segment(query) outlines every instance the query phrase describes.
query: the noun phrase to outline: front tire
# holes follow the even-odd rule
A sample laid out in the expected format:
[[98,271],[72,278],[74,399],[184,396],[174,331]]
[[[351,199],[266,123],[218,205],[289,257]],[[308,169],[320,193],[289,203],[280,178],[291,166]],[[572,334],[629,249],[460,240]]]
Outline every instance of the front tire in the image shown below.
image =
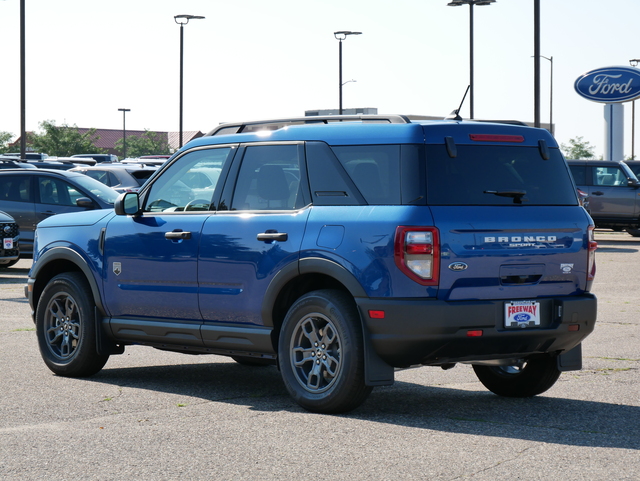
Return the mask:
[[109,355],[98,355],[96,347],[96,328],[94,320],[94,309],[95,305],[91,291],[84,277],[80,273],[68,272],[54,277],[46,286],[39,300],[36,312],[36,330],[40,351],[44,362],[51,371],[58,375],[70,377],[85,377],[99,372],[108,360]]
[[364,384],[364,348],[360,319],[354,302],[347,294],[336,290],[319,290],[307,294],[294,303],[285,318],[280,335],[278,351],[279,365],[286,388],[297,403],[309,411],[320,413],[340,413],[350,411],[362,404],[373,388]]
[[543,393],[553,386],[561,374],[557,366],[557,358],[550,356],[546,356],[526,361],[521,365],[505,366],[491,366],[473,365],[473,369],[481,383],[488,389],[498,395],[508,397],[530,397]]

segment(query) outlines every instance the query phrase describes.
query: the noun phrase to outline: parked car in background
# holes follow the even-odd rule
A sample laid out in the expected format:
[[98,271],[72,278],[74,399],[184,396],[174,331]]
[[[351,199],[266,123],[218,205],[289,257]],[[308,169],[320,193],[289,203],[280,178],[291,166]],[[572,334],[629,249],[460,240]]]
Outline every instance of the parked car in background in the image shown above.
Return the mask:
[[640,226],[640,182],[632,170],[625,162],[619,161],[589,160],[567,160],[568,164],[577,187],[587,193],[589,197],[589,212],[598,228],[608,228],[618,231],[626,230],[633,235],[639,234],[638,230]]
[[19,246],[19,228],[14,218],[4,211],[0,211],[0,240],[2,243],[0,246],[0,269],[9,267],[18,262],[20,253]]
[[[49,157],[48,154],[42,153],[30,152],[26,152],[25,155],[24,159],[29,160],[45,160]],[[17,153],[7,153],[3,155],[7,156],[21,158],[21,154],[19,152]]]
[[97,209],[112,209],[114,202],[118,195],[116,191],[95,180],[80,173],[47,169],[2,169],[0,173],[0,210],[4,211],[13,217],[18,224],[21,235],[20,243],[22,253],[30,254],[33,249],[35,226],[42,220],[56,214],[72,212],[80,212]]
[[118,157],[112,154],[77,154],[72,156],[72,158],[78,158],[76,159],[85,158],[90,158],[94,159],[97,163],[108,162],[118,162]]
[[70,171],[82,173],[110,187],[119,192],[126,192],[137,191],[144,183],[158,168],[137,164],[124,164],[118,163],[114,164],[102,163],[95,166],[87,166],[75,167]]
[[30,163],[24,162],[17,158],[12,157],[8,157],[0,155],[0,169],[28,168],[33,169],[37,168],[36,166]]

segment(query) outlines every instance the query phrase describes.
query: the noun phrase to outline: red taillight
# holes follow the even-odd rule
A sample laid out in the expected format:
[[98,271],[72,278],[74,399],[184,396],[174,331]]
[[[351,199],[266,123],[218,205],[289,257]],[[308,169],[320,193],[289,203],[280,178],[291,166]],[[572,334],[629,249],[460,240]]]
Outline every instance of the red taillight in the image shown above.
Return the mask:
[[520,143],[524,142],[524,137],[520,135],[508,135],[486,134],[470,134],[469,136],[471,140],[475,141],[496,142],[507,142]]
[[596,269],[595,252],[598,247],[594,237],[594,226],[590,226],[588,229],[588,253],[587,276],[587,281],[593,281],[595,277]]
[[437,285],[439,280],[439,233],[437,228],[431,227],[415,227],[399,226],[396,231],[395,240],[395,260],[396,264],[401,271],[409,277],[422,285]]
[[482,337],[483,335],[483,331],[481,330],[468,330],[467,333],[467,337]]

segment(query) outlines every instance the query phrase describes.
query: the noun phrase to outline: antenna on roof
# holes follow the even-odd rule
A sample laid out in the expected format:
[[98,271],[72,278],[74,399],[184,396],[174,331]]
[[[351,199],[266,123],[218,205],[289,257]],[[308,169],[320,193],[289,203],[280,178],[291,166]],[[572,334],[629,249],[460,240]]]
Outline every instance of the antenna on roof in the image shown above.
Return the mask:
[[454,120],[459,121],[463,120],[459,113],[465,100],[470,88],[470,85],[468,85],[458,109],[453,110],[446,118],[445,116],[445,120]]

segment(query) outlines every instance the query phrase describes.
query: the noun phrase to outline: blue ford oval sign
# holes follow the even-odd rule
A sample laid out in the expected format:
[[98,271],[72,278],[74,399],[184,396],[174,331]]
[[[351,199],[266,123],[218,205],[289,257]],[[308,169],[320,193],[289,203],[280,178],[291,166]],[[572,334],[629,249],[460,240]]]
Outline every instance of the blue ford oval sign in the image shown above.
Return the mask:
[[613,103],[625,102],[640,97],[640,69],[622,66],[620,67],[609,67],[597,69],[587,72],[577,79],[574,86],[578,94],[590,100],[598,102]]

